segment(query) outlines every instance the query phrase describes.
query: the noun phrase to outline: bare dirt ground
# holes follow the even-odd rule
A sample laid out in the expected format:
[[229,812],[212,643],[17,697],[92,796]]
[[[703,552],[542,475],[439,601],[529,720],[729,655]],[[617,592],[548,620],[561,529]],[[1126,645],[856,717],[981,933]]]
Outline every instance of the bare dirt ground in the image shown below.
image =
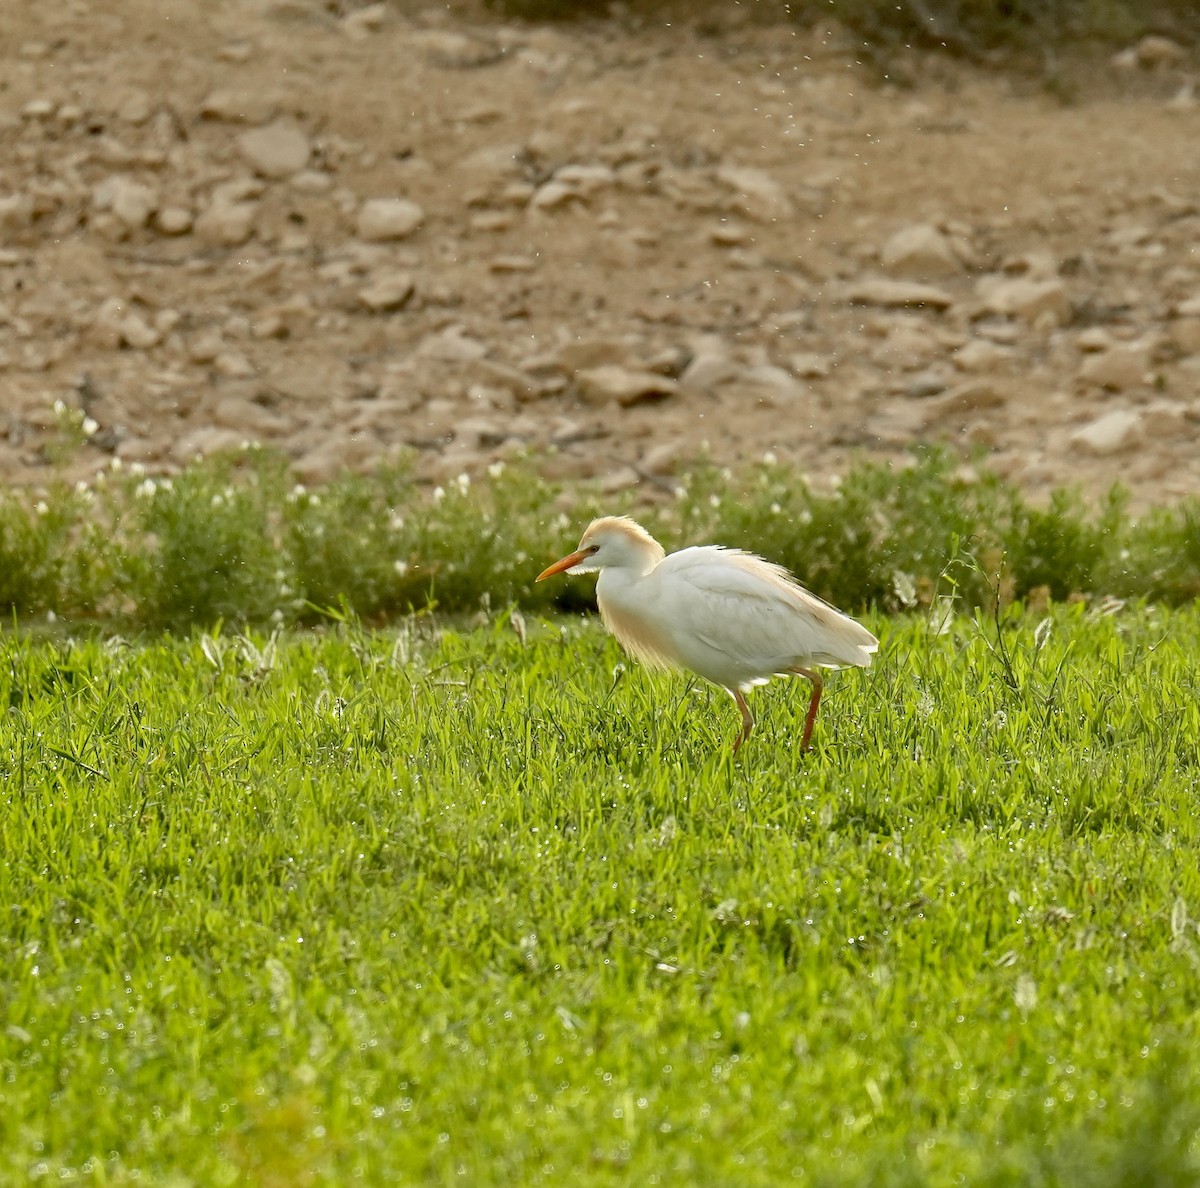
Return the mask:
[[[906,61],[900,86],[858,62],[845,32],[722,19],[644,28],[602,22],[550,28],[503,23],[485,13],[383,4],[340,12],[314,0],[123,0],[118,4],[7,0],[0,15],[0,482],[42,484],[54,473],[81,480],[117,459],[163,471],[249,438],[282,447],[305,482],[416,449],[420,473],[435,482],[529,449],[547,473],[657,490],[701,451],[729,465],[771,453],[821,478],[859,455],[902,458],[914,442],[943,441],[986,449],[992,465],[1032,492],[1075,480],[1094,492],[1120,477],[1144,504],[1200,492],[1200,110],[1191,97],[1191,51],[1166,43],[1132,48],[1122,64],[1099,63],[1084,98],[1066,104],[1033,81],[925,58]],[[72,410],[87,443],[70,448]]]

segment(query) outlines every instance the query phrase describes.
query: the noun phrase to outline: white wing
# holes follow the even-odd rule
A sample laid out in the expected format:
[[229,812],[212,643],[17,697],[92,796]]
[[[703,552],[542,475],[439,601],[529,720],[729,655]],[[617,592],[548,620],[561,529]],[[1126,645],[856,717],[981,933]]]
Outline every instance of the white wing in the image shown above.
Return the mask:
[[799,586],[786,570],[740,550],[707,546],[684,549],[667,557],[653,572],[660,585],[658,610],[669,612],[670,631],[675,647],[685,665],[720,683],[745,683],[796,667],[869,665],[879,643],[867,629]]

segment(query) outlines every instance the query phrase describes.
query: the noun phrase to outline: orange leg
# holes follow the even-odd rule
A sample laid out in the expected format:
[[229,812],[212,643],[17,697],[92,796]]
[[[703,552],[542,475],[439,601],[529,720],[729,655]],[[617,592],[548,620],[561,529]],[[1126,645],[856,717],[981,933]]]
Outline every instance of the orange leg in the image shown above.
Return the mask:
[[814,669],[794,668],[792,671],[807,678],[812,684],[812,693],[800,749],[802,753],[808,749],[818,711],[819,705],[823,690],[823,678],[818,670]]
[[743,729],[733,746],[733,753],[736,754],[741,745],[750,737],[754,724],[754,720],[743,694],[739,689],[729,689],[741,713],[743,722]]

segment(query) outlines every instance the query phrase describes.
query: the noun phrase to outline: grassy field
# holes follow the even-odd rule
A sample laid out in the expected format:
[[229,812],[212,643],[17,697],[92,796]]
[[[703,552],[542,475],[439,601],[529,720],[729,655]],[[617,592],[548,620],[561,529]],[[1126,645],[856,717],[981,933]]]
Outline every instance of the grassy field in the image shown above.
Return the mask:
[[778,683],[753,695],[761,729],[734,760],[735,708],[721,692],[630,668],[592,620],[530,620],[524,641],[506,612],[452,631],[420,618],[385,633],[343,624],[310,634],[66,639],[0,634],[0,910],[0,1181],[190,1184],[456,1183],[1176,1185],[1200,1179],[1200,934],[1200,608],[1106,613],[1075,606],[1005,619],[873,619],[884,646],[874,669],[833,677],[811,755],[795,753],[807,690]]

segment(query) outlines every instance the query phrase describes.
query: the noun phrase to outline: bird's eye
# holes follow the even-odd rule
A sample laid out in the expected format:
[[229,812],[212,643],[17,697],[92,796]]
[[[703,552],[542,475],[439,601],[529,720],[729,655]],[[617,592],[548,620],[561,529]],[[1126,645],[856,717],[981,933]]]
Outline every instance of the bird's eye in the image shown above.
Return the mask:
[[599,545],[593,545],[588,547],[586,551],[590,554],[594,555],[599,551],[600,547]]

